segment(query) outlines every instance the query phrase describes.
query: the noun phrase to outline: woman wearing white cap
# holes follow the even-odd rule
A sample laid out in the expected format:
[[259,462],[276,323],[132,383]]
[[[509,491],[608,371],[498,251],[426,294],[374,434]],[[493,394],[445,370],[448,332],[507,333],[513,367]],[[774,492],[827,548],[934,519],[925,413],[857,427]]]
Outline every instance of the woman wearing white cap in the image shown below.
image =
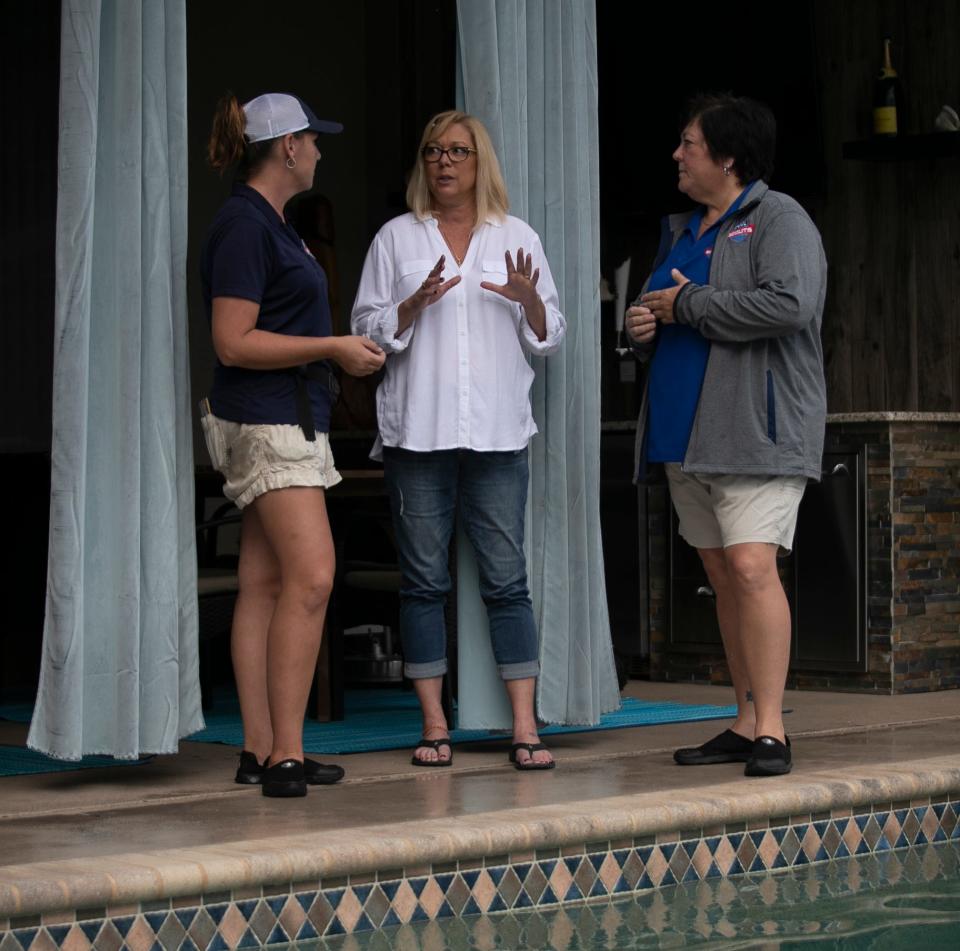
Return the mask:
[[385,359],[380,347],[360,336],[332,337],[326,275],[284,216],[284,206],[295,195],[311,188],[319,159],[318,134],[341,132],[341,124],[318,119],[302,99],[288,94],[266,94],[241,106],[230,94],[218,106],[208,147],[210,165],[221,172],[234,168],[237,182],[208,232],[201,259],[204,298],[218,360],[202,423],[214,465],[225,477],[224,493],[243,510],[239,568],[239,589],[232,629],[232,653],[244,727],[244,748],[235,781],[260,785],[265,796],[303,796],[308,784],[333,784],[344,770],[303,759],[303,721],[334,573],[334,553],[325,506],[325,489],[339,482],[327,438],[336,382],[327,361],[335,361],[347,372],[361,377],[377,370]]
[[513,743],[510,760],[518,770],[552,769],[553,757],[539,739],[533,705],[538,664],[538,637],[528,590],[524,552],[524,521],[528,479],[527,444],[536,431],[528,396],[534,374],[527,357],[557,351],[566,330],[549,267],[537,234],[524,222],[507,214],[508,196],[490,138],[479,119],[451,110],[428,121],[407,191],[408,213],[387,223],[376,236],[367,257],[352,317],[352,329],[370,336],[387,351],[386,375],[377,392],[378,425],[402,571],[400,624],[406,675],[413,679],[423,714],[423,736],[412,756],[415,766],[444,767],[453,762],[448,728],[440,702],[442,678],[447,669],[444,604],[449,587],[448,546],[457,514],[477,554],[481,593],[487,609],[493,652],[513,710]]

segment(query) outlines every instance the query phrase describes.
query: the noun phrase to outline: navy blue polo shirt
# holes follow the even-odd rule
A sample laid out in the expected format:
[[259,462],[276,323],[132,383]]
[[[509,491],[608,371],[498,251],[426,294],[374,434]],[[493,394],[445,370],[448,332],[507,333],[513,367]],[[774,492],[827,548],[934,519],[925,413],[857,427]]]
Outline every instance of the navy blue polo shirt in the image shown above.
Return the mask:
[[[648,382],[649,406],[647,426],[647,462],[683,462],[697,409],[711,343],[695,329],[682,324],[662,324],[657,327],[658,340],[650,368]],[[697,285],[709,285],[710,261],[720,224],[739,208],[748,189],[748,184],[719,220],[697,238],[705,210],[702,206],[693,214],[685,229],[662,264],[651,275],[648,291],[660,290],[676,286],[670,272],[675,268]]]
[[[237,184],[211,224],[201,255],[201,274],[207,318],[212,320],[212,300],[217,297],[233,297],[256,302],[260,307],[256,327],[261,330],[297,336],[328,336],[332,333],[326,274],[307,249],[293,227],[284,221],[260,193],[245,184]],[[221,418],[241,423],[272,424],[297,424],[295,372],[288,370],[256,370],[223,365],[217,360],[210,400],[214,414]],[[307,381],[316,431],[329,432],[331,398],[321,382]]]

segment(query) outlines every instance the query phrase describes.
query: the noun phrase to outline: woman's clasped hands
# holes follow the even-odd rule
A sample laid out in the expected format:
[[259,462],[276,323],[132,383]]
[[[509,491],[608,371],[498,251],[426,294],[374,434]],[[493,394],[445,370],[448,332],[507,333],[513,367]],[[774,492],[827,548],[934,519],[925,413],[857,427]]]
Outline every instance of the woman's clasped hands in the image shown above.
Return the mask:
[[333,357],[346,373],[356,377],[362,377],[373,373],[382,367],[386,356],[384,352],[375,342],[364,336],[349,335],[330,339],[335,343],[336,351]]
[[664,324],[675,324],[674,304],[676,297],[683,285],[689,283],[689,279],[678,270],[673,268],[671,275],[675,286],[643,294],[640,304],[636,304],[627,309],[625,316],[625,326],[628,334],[633,341],[640,344],[650,343],[655,335],[658,321]]

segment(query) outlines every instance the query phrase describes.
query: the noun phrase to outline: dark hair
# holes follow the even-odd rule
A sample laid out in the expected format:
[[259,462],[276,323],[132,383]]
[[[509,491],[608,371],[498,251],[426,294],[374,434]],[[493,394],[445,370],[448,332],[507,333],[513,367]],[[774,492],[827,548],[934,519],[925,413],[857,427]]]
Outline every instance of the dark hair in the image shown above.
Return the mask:
[[730,157],[733,161],[733,170],[742,184],[760,179],[768,182],[773,173],[776,137],[776,120],[769,107],[757,100],[725,94],[698,94],[687,103],[684,126],[697,119],[710,155],[715,160]]
[[[265,161],[272,149],[276,138],[252,143],[247,142],[244,133],[246,121],[242,107],[233,93],[227,92],[217,104],[207,148],[207,163],[222,175],[228,169],[236,167],[236,177],[242,181],[246,179]],[[304,134],[298,131],[294,136],[299,137]]]

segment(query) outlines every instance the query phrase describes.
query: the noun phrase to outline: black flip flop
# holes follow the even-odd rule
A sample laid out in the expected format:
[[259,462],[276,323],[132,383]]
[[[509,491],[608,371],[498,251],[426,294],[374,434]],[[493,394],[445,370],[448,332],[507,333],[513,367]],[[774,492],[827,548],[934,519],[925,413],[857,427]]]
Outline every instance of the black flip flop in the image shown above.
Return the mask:
[[416,748],[433,748],[439,755],[439,751],[442,746],[446,746],[450,751],[450,755],[448,759],[444,760],[422,760],[416,757],[415,752],[411,759],[412,765],[423,767],[429,767],[434,768],[451,766],[453,761],[453,756],[452,745],[449,737],[432,740],[422,737],[416,745]]
[[[554,760],[546,763],[533,761],[533,754],[537,751],[548,750],[544,743],[513,743],[509,755],[509,760],[517,770],[526,771],[548,770],[555,768],[556,764]],[[530,758],[523,762],[520,762],[517,757],[518,750],[525,750],[530,754]]]

